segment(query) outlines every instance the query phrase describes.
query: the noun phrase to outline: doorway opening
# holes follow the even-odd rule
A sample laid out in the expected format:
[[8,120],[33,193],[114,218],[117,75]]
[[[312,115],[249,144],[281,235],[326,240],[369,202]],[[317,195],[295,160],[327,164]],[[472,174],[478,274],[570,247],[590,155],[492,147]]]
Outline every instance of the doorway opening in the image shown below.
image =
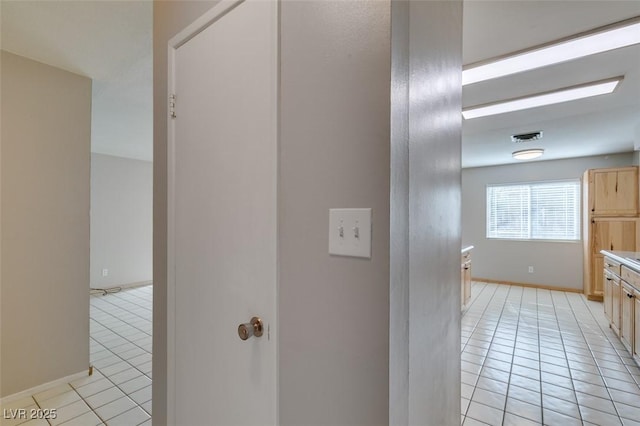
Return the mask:
[[[87,367],[91,373],[87,377],[84,372],[62,378],[53,383],[38,383],[28,397],[17,402],[27,408],[33,405],[57,411],[58,422],[72,420],[77,424],[115,423],[122,424],[144,424],[151,419],[152,297],[152,229],[153,167],[152,37],[153,3],[149,1],[114,2],[21,1],[2,3],[2,49],[29,60],[47,65],[47,72],[56,75],[68,72],[82,79],[91,79],[90,124],[90,156],[69,153],[84,171],[91,169],[89,182],[82,183],[91,190],[90,201],[83,199],[78,214],[86,218],[90,213],[90,230],[83,224],[76,225],[86,244],[81,250],[91,264],[83,263],[83,269],[74,292],[83,294],[90,306],[85,330],[89,331],[88,341],[64,347],[68,354],[89,353],[88,366],[82,361],[75,364],[75,372]],[[63,307],[55,314],[75,319],[85,315],[87,306],[57,301]],[[42,115],[27,124],[34,127],[54,118]],[[51,146],[55,141],[44,137],[52,150],[64,151],[65,147]],[[66,194],[74,192],[70,185],[60,185],[60,191]],[[89,131],[78,136],[88,144]],[[49,203],[64,202],[58,197],[50,197]],[[56,284],[53,278],[42,285],[51,287]],[[56,358],[67,357],[56,351]],[[34,262],[32,268],[38,268],[40,263]],[[58,168],[69,166],[63,161]],[[59,265],[61,269],[74,266]],[[65,110],[62,100],[59,109]]]

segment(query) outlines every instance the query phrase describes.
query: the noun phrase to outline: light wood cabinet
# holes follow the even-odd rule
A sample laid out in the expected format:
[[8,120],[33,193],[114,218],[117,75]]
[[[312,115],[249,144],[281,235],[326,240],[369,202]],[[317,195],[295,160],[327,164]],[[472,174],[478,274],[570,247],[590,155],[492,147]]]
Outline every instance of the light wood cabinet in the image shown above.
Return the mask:
[[619,251],[635,251],[638,239],[638,218],[599,218],[592,218],[591,235],[591,249],[593,255],[601,255],[600,250]]
[[471,297],[471,253],[468,251],[461,255],[461,305],[463,309],[468,303]]
[[623,216],[625,215],[634,216],[638,214],[638,171],[637,167],[627,167],[629,168],[607,169],[598,169],[589,171],[589,185],[590,191],[589,195],[591,212],[595,215],[600,216]]
[[604,287],[603,276],[601,272],[604,266],[604,256],[600,254],[593,256],[592,267],[592,279],[590,293],[592,296],[597,296],[602,297],[604,292]]
[[636,362],[640,364],[640,291],[636,290],[634,292],[634,333],[633,348],[632,355]]
[[611,327],[615,334],[619,336],[620,334],[621,312],[620,308],[621,296],[621,288],[622,288],[620,279],[616,277],[612,282],[611,301],[612,308],[611,313]]
[[640,251],[640,224],[638,216],[638,197],[639,193],[638,172],[638,167],[633,167],[587,170],[583,177],[583,247],[584,259],[583,278],[584,292],[590,300],[603,300],[604,286],[602,270],[603,266],[603,257],[600,253],[601,250],[618,251]]
[[612,280],[613,282],[614,276],[610,272],[605,269],[603,275],[604,297],[604,312],[605,316],[611,324],[612,316],[612,297],[613,285]]
[[620,332],[619,336],[623,344],[630,353],[632,350],[634,319],[634,309],[635,305],[634,300],[634,289],[624,281],[622,281],[621,291],[622,289],[621,298],[621,311]]
[[[589,298],[593,300],[602,300],[604,288],[602,269],[607,266],[604,263],[604,257],[600,252],[601,250],[630,251],[635,251],[640,240],[640,226],[638,218],[596,218],[592,219],[590,237],[589,252],[588,256],[590,260],[588,265],[589,271],[585,275],[585,283],[590,284],[586,292]],[[616,264],[618,269],[613,273],[620,275],[620,265]]]
[[[601,244],[605,242],[620,251],[636,251],[636,245],[640,240],[636,233],[640,230],[639,220],[635,218],[625,218],[618,220],[602,219],[594,220],[592,243],[588,245],[588,252],[585,256],[584,275],[585,292],[590,300],[602,300],[604,289],[603,275],[602,270],[607,268],[603,255],[599,253],[602,250],[613,250]],[[620,265],[613,261],[611,261],[614,266],[612,272],[619,276],[620,274]]]
[[627,252],[619,255],[612,253],[620,262],[615,261],[609,256],[604,257],[603,279],[604,285],[604,311],[611,328],[620,339],[623,345],[640,366],[640,273],[631,268],[637,268],[637,264],[632,262],[628,263],[628,258],[619,256],[627,256]]
[[[613,308],[612,302],[613,290],[613,281],[617,281],[619,285],[621,277],[621,264],[610,258],[602,256],[602,261],[604,268],[603,285],[604,289],[604,304],[605,314],[611,321]],[[598,263],[596,258],[596,264]]]

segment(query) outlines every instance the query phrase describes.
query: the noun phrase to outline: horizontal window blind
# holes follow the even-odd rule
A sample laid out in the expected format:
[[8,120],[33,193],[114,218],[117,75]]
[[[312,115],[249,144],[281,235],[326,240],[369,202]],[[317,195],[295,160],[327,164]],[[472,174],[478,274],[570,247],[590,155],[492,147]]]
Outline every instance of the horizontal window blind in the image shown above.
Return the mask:
[[558,182],[540,182],[524,184],[504,185],[487,185],[487,238],[510,239],[563,240],[580,240],[580,184],[578,180]]

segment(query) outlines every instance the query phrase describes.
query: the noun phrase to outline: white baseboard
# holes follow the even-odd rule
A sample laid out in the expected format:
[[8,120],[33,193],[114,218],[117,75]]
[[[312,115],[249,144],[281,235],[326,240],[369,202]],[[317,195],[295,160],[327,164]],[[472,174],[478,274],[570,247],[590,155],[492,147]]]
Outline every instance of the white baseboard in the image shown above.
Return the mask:
[[51,381],[11,395],[9,395],[0,399],[0,405],[4,406],[16,401],[61,385],[66,384],[89,375],[89,369],[87,369],[77,373]]
[[139,287],[153,284],[153,281],[139,281],[141,282],[136,282],[118,285],[114,285],[107,287],[102,287],[98,288],[94,287],[90,287],[90,290],[96,291],[101,290],[107,290],[117,288],[123,289],[130,288]]
[[125,284],[120,285],[117,287],[124,288],[128,288],[144,286],[149,285],[153,283],[153,281],[142,281],[140,282],[136,282]]

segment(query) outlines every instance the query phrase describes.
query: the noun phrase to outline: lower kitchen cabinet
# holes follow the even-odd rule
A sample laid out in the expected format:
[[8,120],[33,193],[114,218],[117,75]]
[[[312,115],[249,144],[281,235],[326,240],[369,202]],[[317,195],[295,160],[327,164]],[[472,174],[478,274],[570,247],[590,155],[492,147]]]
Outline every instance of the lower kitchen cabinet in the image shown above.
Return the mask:
[[634,292],[634,329],[633,349],[632,354],[633,358],[640,364],[640,291],[636,290]]
[[610,324],[612,320],[612,302],[613,280],[615,276],[605,269],[603,274],[604,292],[604,312],[605,316],[608,320]]
[[461,255],[461,305],[463,309],[468,303],[471,297],[471,253],[468,251]]
[[611,327],[615,334],[619,336],[620,334],[621,312],[620,313],[621,290],[621,286],[620,279],[616,277],[612,280],[611,303],[612,307],[611,314]]
[[[609,322],[611,328],[620,339],[623,345],[640,366],[640,272],[636,271],[640,268],[633,262],[628,264],[633,264],[635,269],[629,267],[624,263],[625,257],[617,257],[617,261],[605,256],[603,274],[604,313]],[[634,260],[640,257],[639,252],[620,252],[626,255],[630,255]]]
[[621,288],[622,291],[620,305],[621,303],[621,313],[620,332],[619,336],[623,344],[631,354],[632,351],[632,346],[634,342],[634,325],[635,321],[634,314],[635,303],[634,298],[634,289],[630,285],[623,281]]

